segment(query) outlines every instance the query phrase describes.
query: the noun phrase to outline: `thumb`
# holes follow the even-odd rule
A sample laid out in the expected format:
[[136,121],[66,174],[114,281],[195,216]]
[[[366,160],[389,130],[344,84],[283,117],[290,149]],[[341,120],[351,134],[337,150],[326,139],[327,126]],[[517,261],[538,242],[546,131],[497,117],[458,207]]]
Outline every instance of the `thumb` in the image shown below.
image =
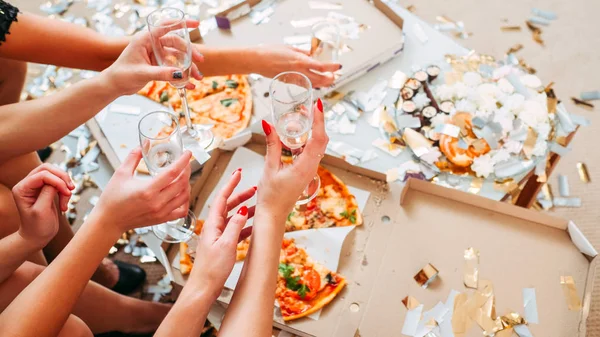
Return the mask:
[[124,173],[128,175],[133,175],[133,174],[139,163],[142,157],[142,151],[140,147],[137,147],[131,151],[119,168],[118,171]]
[[54,207],[54,200],[58,192],[55,188],[49,185],[42,186],[42,188],[33,206],[33,207],[39,211],[47,211]]
[[146,81],[156,80],[159,81],[166,81],[164,82],[183,79],[187,75],[181,69],[176,67],[154,66],[147,66],[145,72],[146,77],[147,75]]

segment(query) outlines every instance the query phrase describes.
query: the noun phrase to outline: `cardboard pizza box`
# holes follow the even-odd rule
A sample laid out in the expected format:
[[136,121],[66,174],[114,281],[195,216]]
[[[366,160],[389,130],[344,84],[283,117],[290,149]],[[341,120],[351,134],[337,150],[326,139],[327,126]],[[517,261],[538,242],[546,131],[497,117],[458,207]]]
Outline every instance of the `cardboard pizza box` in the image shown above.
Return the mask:
[[[431,184],[420,180],[409,180],[402,186],[398,184],[385,184],[380,173],[352,166],[340,159],[326,155],[321,163],[349,186],[370,191],[370,198],[363,210],[364,224],[355,228],[345,240],[340,256],[338,272],[347,278],[348,285],[332,302],[323,309],[318,320],[307,318],[285,323],[275,307],[273,327],[298,336],[400,336],[407,311],[401,300],[407,295],[413,296],[428,310],[440,301],[445,302],[451,290],[468,293],[474,292],[463,285],[464,250],[470,247],[480,250],[479,279],[492,281],[496,298],[496,309],[499,316],[511,311],[524,314],[522,288],[535,288],[540,324],[528,324],[533,336],[585,336],[592,288],[595,250],[572,222],[550,215]],[[193,190],[196,200],[194,211],[198,214],[222,175],[232,173],[224,170],[233,154],[219,149],[213,156],[197,180]],[[569,311],[560,282],[560,276],[573,276],[582,310]],[[426,289],[421,288],[412,277],[429,262],[439,270],[439,277]],[[264,155],[264,137],[254,134],[245,148]],[[225,289],[219,299],[221,305],[226,306],[234,291]],[[465,337],[482,336],[482,330],[477,326],[473,326]],[[185,280],[177,270],[173,270],[176,284],[183,285]],[[169,252],[170,260],[174,259],[179,249],[175,244]]]

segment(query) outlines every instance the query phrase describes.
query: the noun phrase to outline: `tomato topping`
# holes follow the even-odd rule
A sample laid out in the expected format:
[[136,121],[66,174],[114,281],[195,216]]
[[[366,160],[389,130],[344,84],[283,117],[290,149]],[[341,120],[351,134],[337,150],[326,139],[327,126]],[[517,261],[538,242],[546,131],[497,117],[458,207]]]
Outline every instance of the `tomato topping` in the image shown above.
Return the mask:
[[292,295],[294,297],[303,300],[308,301],[316,297],[318,290],[319,292],[321,282],[320,275],[314,269],[310,268],[305,270],[302,275],[300,282],[304,287],[301,287],[302,291],[293,292]]

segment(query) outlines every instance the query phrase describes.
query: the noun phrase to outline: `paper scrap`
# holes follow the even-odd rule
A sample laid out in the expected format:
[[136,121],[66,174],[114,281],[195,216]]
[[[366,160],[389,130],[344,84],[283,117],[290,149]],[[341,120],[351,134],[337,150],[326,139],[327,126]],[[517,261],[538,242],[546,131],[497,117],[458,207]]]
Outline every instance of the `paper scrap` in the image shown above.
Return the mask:
[[565,207],[578,208],[582,206],[582,202],[580,198],[576,197],[567,198],[559,197],[554,197],[553,202],[554,206],[559,207]]
[[563,291],[569,310],[574,311],[578,311],[582,309],[581,301],[578,295],[574,280],[572,276],[561,276],[560,281]]
[[523,296],[523,302],[525,314],[524,316],[528,323],[540,324],[539,323],[537,304],[535,288],[525,288],[522,290]]
[[550,21],[546,19],[538,17],[533,16],[528,19],[528,22],[532,22],[530,23],[535,24],[546,26],[550,25]]
[[544,10],[536,8],[532,8],[532,14],[536,16],[541,17],[548,20],[553,20],[557,19],[557,17],[556,13],[546,10]]
[[446,300],[445,307],[448,309],[443,317],[441,322],[439,322],[441,337],[455,337],[453,332],[452,325],[452,319],[454,311],[454,305],[455,299],[459,293],[457,290],[452,289]]
[[559,193],[561,197],[568,197],[570,196],[569,185],[567,176],[560,174],[558,176],[559,189]]
[[569,221],[568,226],[568,232],[572,241],[576,247],[580,250],[580,252],[590,257],[594,257],[598,255],[598,254],[595,248],[580,230],[576,224],[572,221]]
[[591,181],[590,179],[589,172],[588,172],[586,164],[582,162],[578,162],[577,165],[578,173],[581,181],[585,183],[589,183]]
[[372,143],[372,145],[396,158],[401,152],[402,154],[403,148],[403,147],[399,145],[395,144],[392,144],[387,141],[383,139],[375,139]]
[[516,332],[519,337],[533,337],[529,329],[526,324],[522,324],[520,325],[513,326],[514,332]]
[[465,250],[464,254],[465,264],[464,276],[463,281],[466,287],[476,289],[478,288],[478,276],[479,254],[479,250],[471,247]]
[[463,336],[465,335],[471,325],[471,320],[468,315],[468,308],[467,304],[468,300],[468,295],[465,293],[461,293],[455,297],[454,304],[454,309],[452,319],[452,328],[453,332],[456,337]]
[[461,131],[461,128],[453,124],[440,124],[439,126],[438,124],[434,130],[437,134],[438,133],[450,136],[450,137],[457,138]]
[[424,44],[428,42],[428,37],[427,35],[420,24],[416,23],[413,26],[413,30],[415,35],[422,44]]
[[420,321],[422,311],[424,306],[422,304],[417,307],[407,312],[402,330],[402,334],[409,336],[413,336],[416,334],[418,325]]
[[581,92],[580,95],[581,100],[587,101],[592,100],[600,100],[600,90],[595,91]]
[[559,144],[555,142],[551,142],[549,147],[550,151],[555,153],[562,157],[563,156],[567,155],[570,150],[570,149]]

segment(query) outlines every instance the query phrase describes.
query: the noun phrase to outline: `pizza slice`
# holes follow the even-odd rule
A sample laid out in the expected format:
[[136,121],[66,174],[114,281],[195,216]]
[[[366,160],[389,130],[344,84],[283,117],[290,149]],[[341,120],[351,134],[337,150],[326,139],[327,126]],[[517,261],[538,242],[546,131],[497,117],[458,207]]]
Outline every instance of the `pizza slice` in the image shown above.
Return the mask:
[[[188,244],[184,242],[180,242],[180,271],[182,275],[187,275],[191,272],[193,265],[193,258],[190,253]],[[204,224],[204,220],[197,220],[196,225],[194,229],[194,234],[200,235],[202,228]]]
[[278,270],[278,278],[276,292],[276,298],[279,304],[284,321],[289,321],[307,316],[321,309],[332,301],[343,288],[346,284],[346,279],[342,276],[313,261],[307,254],[303,248],[297,247],[293,239],[284,239],[280,256],[280,262]]

